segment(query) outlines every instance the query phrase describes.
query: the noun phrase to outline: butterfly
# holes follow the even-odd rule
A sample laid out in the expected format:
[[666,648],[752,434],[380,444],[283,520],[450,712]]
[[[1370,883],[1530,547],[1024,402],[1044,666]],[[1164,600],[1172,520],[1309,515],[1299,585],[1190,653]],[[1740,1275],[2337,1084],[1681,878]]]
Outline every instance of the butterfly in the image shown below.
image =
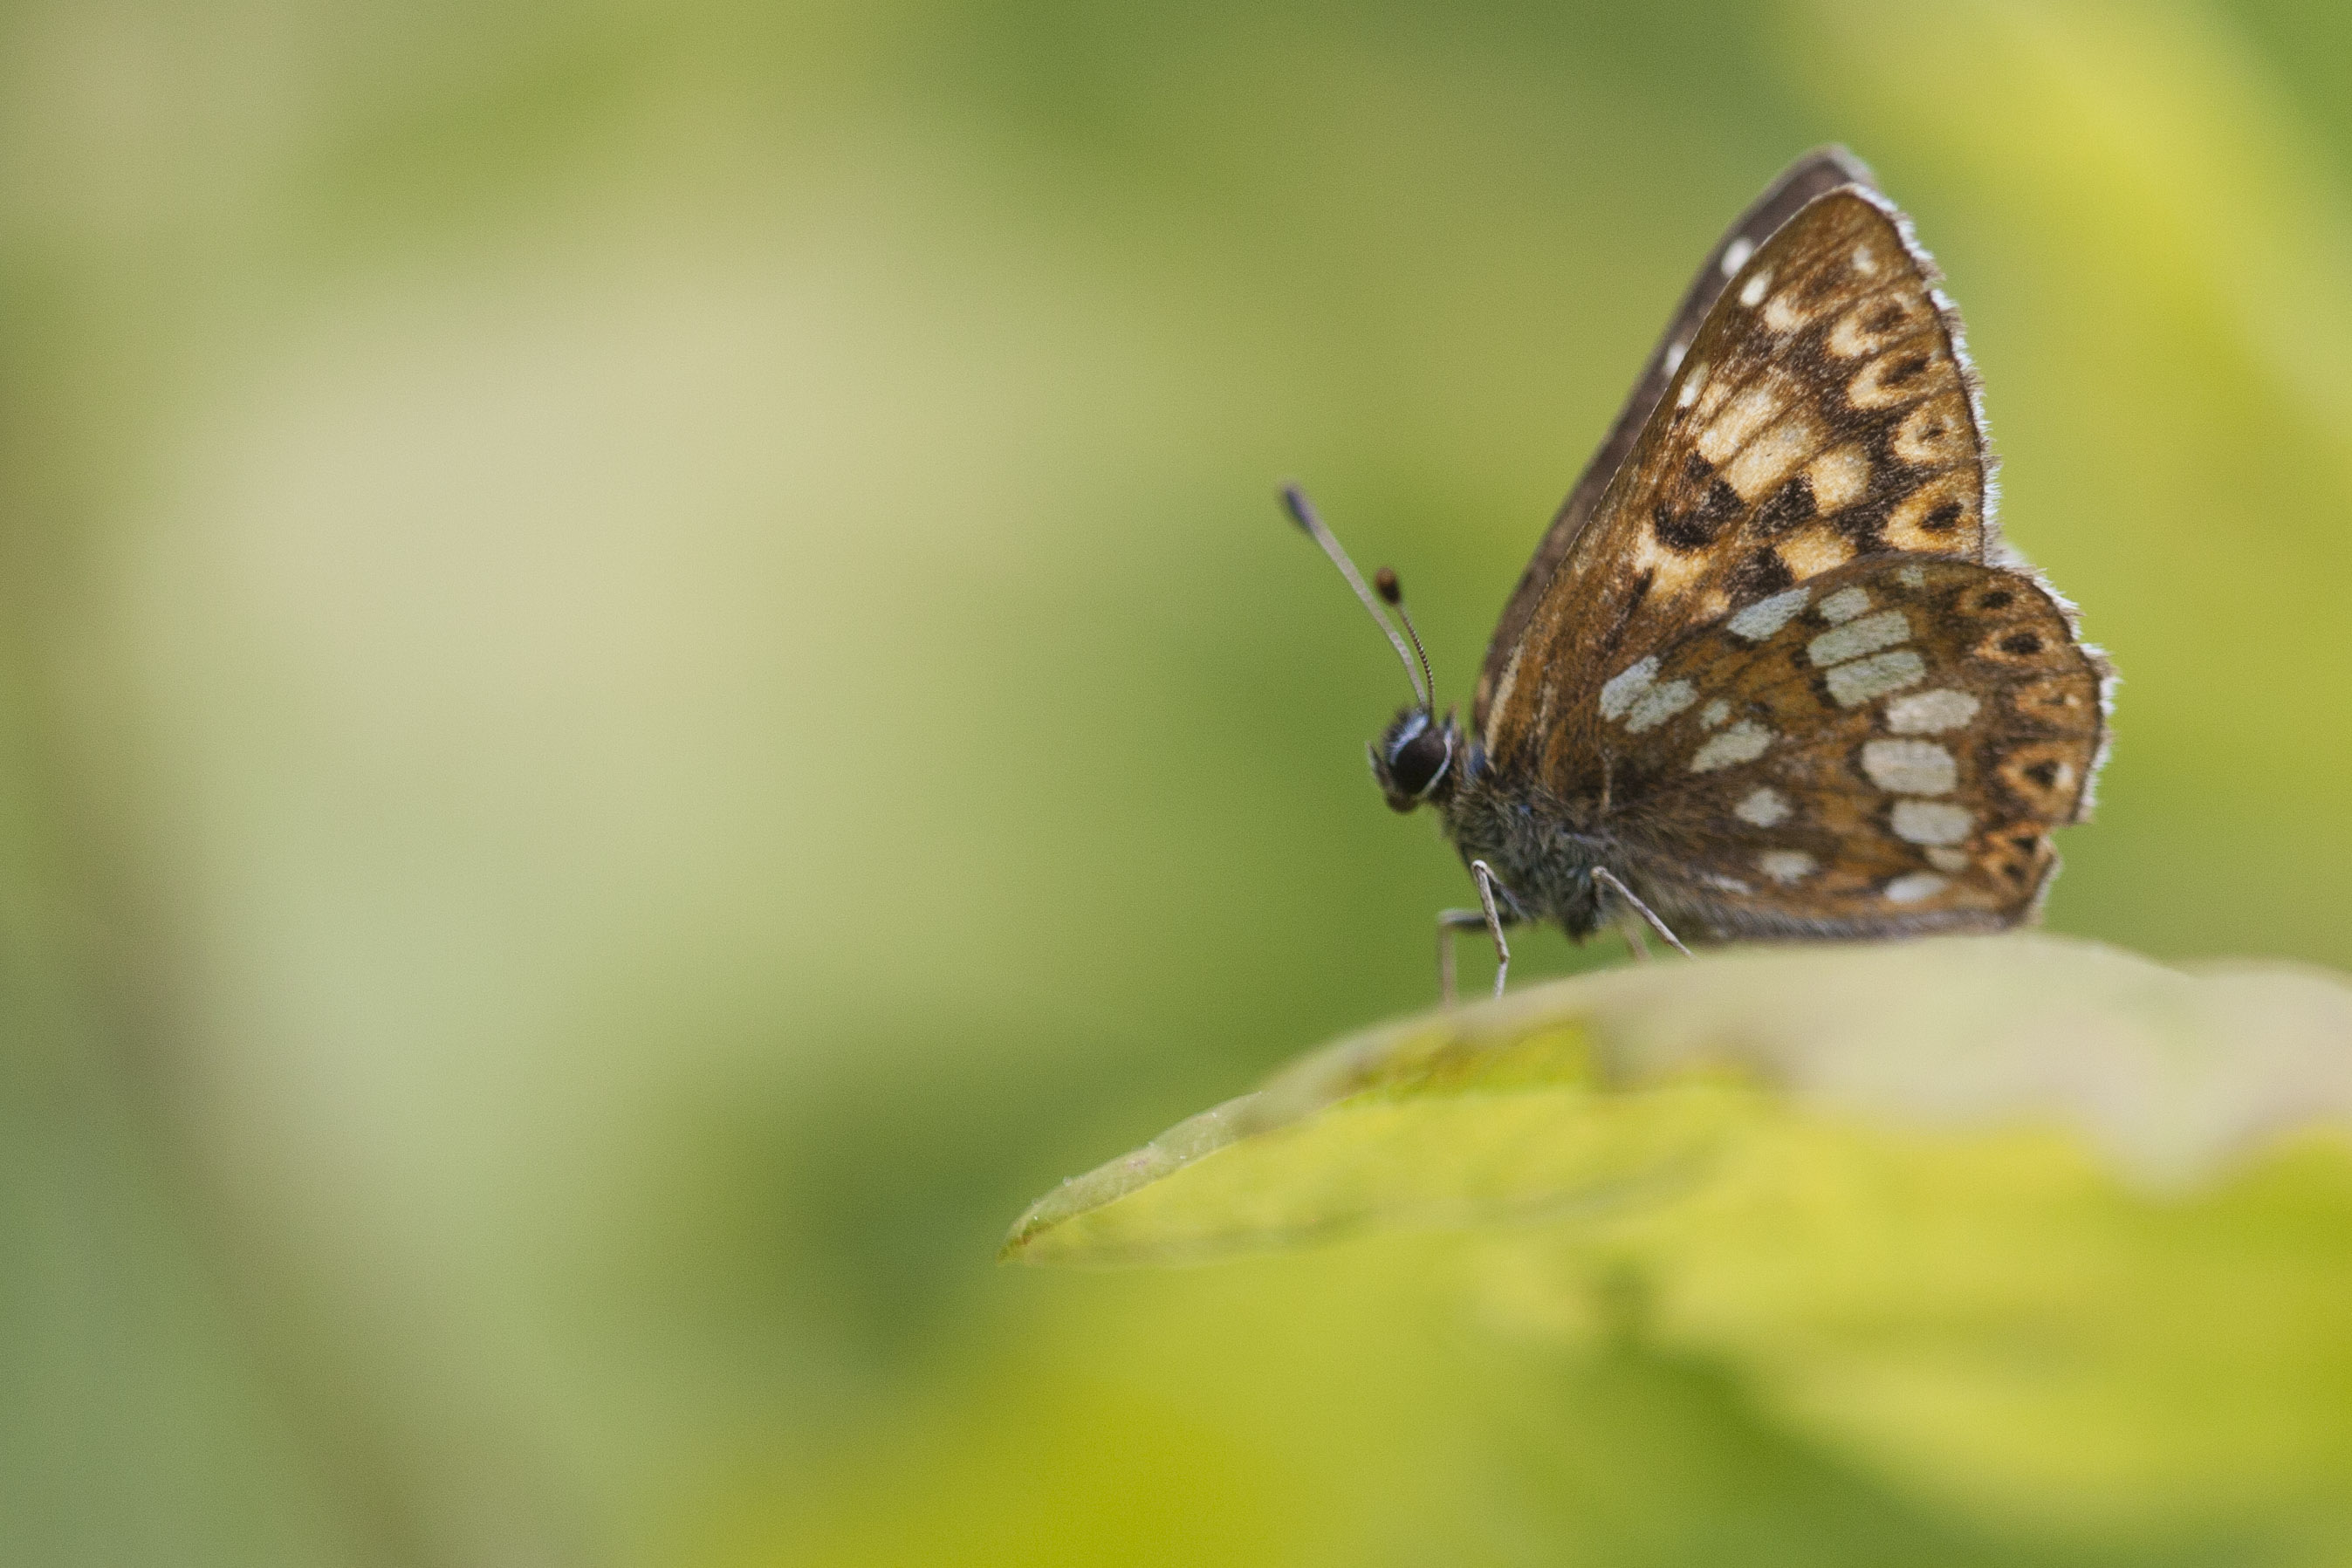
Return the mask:
[[1667,940],[1851,939],[2004,928],[2033,918],[2058,864],[2051,830],[2086,820],[2107,742],[2113,670],[2078,634],[2076,612],[1998,535],[1994,462],[1958,317],[1910,226],[1860,160],[1834,146],[1804,156],[1780,176],[1711,251],[1595,457],[1555,517],[1502,613],[1478,677],[1467,731],[1435,706],[1433,676],[1392,571],[1367,584],[1296,486],[1284,493],[1292,516],[1328,553],[1402,658],[1416,696],[1370,749],[1372,773],[1393,810],[1433,807],[1473,875],[1480,907],[1440,914],[1441,975],[1452,996],[1451,932],[1485,925],[1496,946],[1498,996],[1509,968],[1507,925],[1556,921],[1578,942],[1614,925],[1638,948],[1644,925]]

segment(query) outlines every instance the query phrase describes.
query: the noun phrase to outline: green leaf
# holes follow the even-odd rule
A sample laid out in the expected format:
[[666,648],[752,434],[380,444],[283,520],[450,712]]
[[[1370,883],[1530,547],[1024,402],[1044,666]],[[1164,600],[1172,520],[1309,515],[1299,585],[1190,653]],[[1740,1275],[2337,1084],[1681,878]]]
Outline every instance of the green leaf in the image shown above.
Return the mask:
[[2303,1521],[2274,1541],[2282,1561],[2352,1560],[2352,1517],[2333,1498],[2352,1462],[2352,985],[2335,974],[2275,964],[2172,968],[2094,944],[2023,935],[1835,948],[1750,949],[1592,974],[1382,1027],[1340,1041],[1033,1205],[1004,1243],[1007,1259],[1086,1267],[1189,1263],[1388,1228],[1462,1230],[1443,1284],[1501,1339],[1601,1354],[1613,1343],[1738,1369],[1784,1418],[1918,1493],[2045,1531],[2201,1531],[2228,1518]]
[[2063,1128],[2141,1192],[2179,1191],[2284,1130],[2352,1121],[2352,985],[2327,972],[2274,964],[2176,969],[2097,945],[2030,934],[1852,946],[1742,950],[1592,974],[1535,987],[1498,1001],[1433,1011],[1349,1038],[1300,1061],[1257,1092],[1213,1109],[1038,1200],[1013,1227],[1003,1256],[1032,1263],[1160,1265],[1298,1245],[1370,1228],[1460,1226],[1641,1210],[1703,1197],[1709,1184],[1736,1179],[1742,1154],[1802,1123],[1987,1134],[2023,1128]]

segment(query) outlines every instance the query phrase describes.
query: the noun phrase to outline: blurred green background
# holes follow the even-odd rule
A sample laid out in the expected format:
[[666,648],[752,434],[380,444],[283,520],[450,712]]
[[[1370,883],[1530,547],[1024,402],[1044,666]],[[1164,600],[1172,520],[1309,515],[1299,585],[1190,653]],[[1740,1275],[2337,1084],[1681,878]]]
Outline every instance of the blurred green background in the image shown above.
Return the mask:
[[[1382,1243],[1181,1274],[1058,1277],[995,1268],[992,1247],[1024,1202],[1338,1030],[1431,999],[1430,914],[1465,888],[1433,827],[1381,810],[1361,758],[1402,684],[1360,611],[1273,506],[1276,478],[1303,478],[1360,559],[1401,568],[1448,694],[1466,695],[1492,618],[1707,244],[1791,155],[1837,139],[1872,161],[1947,267],[1987,381],[2011,536],[2074,597],[2126,677],[2098,826],[2068,834],[2050,923],[2167,956],[2251,952],[2351,964],[2352,11],[2331,0],[2026,3],[1025,5],[31,0],[0,20],[0,1559],[13,1563],[448,1564],[2272,1562],[2276,1517],[2246,1498],[2043,1506],[1897,1470],[1785,1407],[1734,1364],[1484,1333],[1444,1290],[1444,1243]],[[1526,975],[1617,957],[1530,938]]]

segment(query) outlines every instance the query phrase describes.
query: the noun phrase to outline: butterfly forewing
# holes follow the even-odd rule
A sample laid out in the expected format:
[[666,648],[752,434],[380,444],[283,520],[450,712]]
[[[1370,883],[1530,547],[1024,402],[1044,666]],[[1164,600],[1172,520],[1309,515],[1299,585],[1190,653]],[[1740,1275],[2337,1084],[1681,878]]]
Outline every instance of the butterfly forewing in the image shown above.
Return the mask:
[[1498,681],[1483,735],[1490,755],[1527,764],[1557,793],[1590,789],[1594,737],[1577,733],[1573,699],[1676,633],[1876,553],[1899,552],[1982,562],[1990,549],[1986,446],[1951,314],[1933,287],[1929,265],[1875,193],[1850,185],[1817,198],[1755,248],[1711,305],[1642,433],[1538,601]]
[[1717,300],[1757,250],[1815,199],[1842,186],[1873,184],[1870,169],[1843,148],[1827,147],[1807,154],[1786,170],[1721,237],[1702,263],[1599,448],[1547,530],[1499,617],[1474,696],[1474,726],[1482,728],[1505,664],[1556,570],[1593,516],[1610,482],[1638,441]]
[[2008,925],[2032,909],[2056,862],[2046,833],[2083,815],[2102,740],[2101,668],[2076,642],[2065,609],[2025,573],[1970,562],[1885,555],[1830,570],[1677,640],[1605,682],[1591,702],[1624,858],[1654,899],[1706,935],[1839,935]]

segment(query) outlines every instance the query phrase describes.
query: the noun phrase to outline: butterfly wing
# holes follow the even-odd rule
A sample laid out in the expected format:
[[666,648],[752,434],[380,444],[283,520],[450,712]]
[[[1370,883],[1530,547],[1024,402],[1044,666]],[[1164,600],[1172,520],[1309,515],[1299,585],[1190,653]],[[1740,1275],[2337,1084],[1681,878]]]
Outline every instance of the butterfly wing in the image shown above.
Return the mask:
[[1843,185],[1874,188],[1874,178],[1867,166],[1841,146],[1816,150],[1793,162],[1720,238],[1698,270],[1604,439],[1543,537],[1503,612],[1490,643],[1474,700],[1474,727],[1483,730],[1491,695],[1545,588],[1590,519],[1610,482],[1630,454],[1709,312],[1731,279],[1765,243],[1815,198]]
[[1677,639],[1601,686],[1595,706],[1613,803],[1608,821],[1621,871],[1673,920],[1715,936],[1851,936],[2008,926],[2032,911],[2057,862],[2047,831],[2084,817],[2105,738],[2103,663],[2077,641],[2069,609],[2025,571],[1948,558],[1881,555],[1829,570]]
[[1906,224],[1873,188],[1849,183],[1816,196],[1757,246],[1713,300],[1628,452],[1536,599],[1499,674],[1479,731],[1491,760],[1568,799],[1598,789],[1600,748],[1589,699],[1603,684],[1675,635],[1865,556],[1895,551],[1981,562],[1993,559],[1989,452],[1953,310],[1934,287],[1932,264],[1910,239]]

